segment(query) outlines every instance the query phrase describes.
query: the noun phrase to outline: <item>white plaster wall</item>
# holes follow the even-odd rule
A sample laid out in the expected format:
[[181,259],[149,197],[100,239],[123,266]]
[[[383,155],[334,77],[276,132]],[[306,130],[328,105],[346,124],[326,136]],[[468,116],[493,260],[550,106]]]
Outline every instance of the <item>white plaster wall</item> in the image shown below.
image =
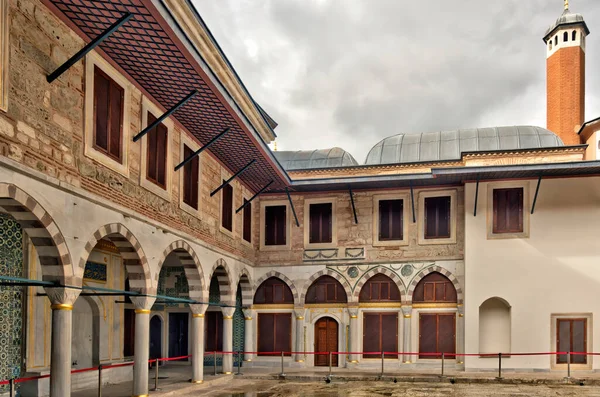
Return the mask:
[[[487,183],[480,183],[477,217],[473,216],[475,183],[468,183],[465,190],[466,228],[465,263],[465,289],[466,353],[479,353],[479,307],[486,299],[496,296],[506,300],[511,307],[511,352],[540,352],[555,351],[555,338],[551,330],[551,313],[590,313],[592,318],[600,315],[600,201],[600,177],[579,178],[542,179],[534,215],[530,215],[530,237],[522,239],[487,239],[486,228],[487,194]],[[503,368],[524,368],[551,369],[551,359],[547,356],[514,356],[503,361]],[[476,357],[466,357],[465,363],[466,369],[495,368],[498,363]],[[599,328],[591,326],[588,350],[598,351],[595,341],[600,340]],[[534,197],[536,181],[531,181],[528,188],[530,200]],[[600,368],[600,360],[590,358],[595,369]]]

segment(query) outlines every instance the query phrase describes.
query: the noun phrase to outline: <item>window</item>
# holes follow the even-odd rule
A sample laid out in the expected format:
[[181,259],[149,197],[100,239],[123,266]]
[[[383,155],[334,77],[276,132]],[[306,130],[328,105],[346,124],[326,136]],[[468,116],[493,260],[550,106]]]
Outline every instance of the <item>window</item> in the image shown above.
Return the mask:
[[[363,319],[363,351],[367,352],[394,352],[398,351],[398,313],[377,313],[365,312]],[[381,358],[381,353],[374,354],[363,354],[363,358]],[[394,354],[385,353],[383,357],[397,359],[398,355]]]
[[[168,150],[168,129],[164,124],[160,123],[160,124],[147,133],[145,137],[147,140],[147,160],[146,175],[147,179],[161,187],[166,189],[166,170]],[[147,112],[147,125],[154,123],[157,119],[151,112]]]
[[424,201],[425,211],[425,239],[450,238],[450,208],[451,200],[450,196],[445,196],[443,197],[426,197]]
[[275,352],[279,352],[283,351],[285,356],[291,356],[291,339],[292,335],[291,328],[291,313],[258,313],[258,333],[257,337],[258,345],[258,355],[269,355],[262,353]]
[[563,42],[567,42],[568,40],[568,32],[564,32],[563,37]]
[[572,40],[575,41],[577,36],[577,32],[575,31],[573,31],[572,34]]
[[[231,184],[227,184],[222,190],[222,227],[229,231],[232,231],[233,215],[233,188]],[[225,180],[222,181],[225,182]]]
[[[243,239],[251,244],[252,238],[252,203],[250,202],[244,207],[243,212]],[[248,200],[244,198],[244,205]]]
[[557,45],[558,45],[558,36],[555,36],[554,40],[554,44]]
[[2,0],[0,2],[0,110],[7,111],[8,93],[8,67],[9,47],[8,43],[9,39],[9,34],[8,1]]
[[309,226],[309,243],[332,243],[332,203],[321,203],[319,204],[310,204],[309,209],[310,213]]
[[452,282],[445,276],[437,272],[432,272],[423,278],[416,286],[413,295],[413,302],[457,302],[457,292]]
[[377,274],[369,279],[364,285],[360,291],[359,300],[361,302],[376,302],[389,301],[400,302],[400,292],[395,282],[387,276],[383,274]]
[[94,70],[94,148],[121,163],[122,157],[122,150],[121,146],[122,138],[124,100],[124,89],[95,65]]
[[552,41],[549,41],[549,50],[552,50]]
[[[199,157],[197,155],[183,167],[183,202],[196,210],[198,209],[198,193],[199,171]],[[192,155],[194,151],[184,144],[183,147],[183,159],[187,158]]]
[[330,276],[321,276],[311,284],[306,294],[305,303],[311,304],[324,303],[347,303],[347,295],[342,285],[337,280]]
[[455,353],[455,343],[456,339],[455,332],[455,323],[456,325],[455,313],[420,313],[419,318],[419,359],[441,359],[441,353]]
[[523,233],[523,188],[518,188],[494,189],[493,192],[493,233]]
[[286,238],[287,226],[286,213],[287,207],[284,205],[280,205],[276,206],[269,206],[265,207],[265,238],[264,242],[266,246],[286,245]]
[[[557,344],[556,348],[558,352],[587,352],[587,319],[583,318],[572,318],[567,319],[557,319],[557,336],[556,338]],[[570,360],[572,364],[587,364],[587,355],[574,355],[570,355]],[[566,353],[561,355],[557,355],[557,364],[567,364],[567,357]]]
[[288,285],[280,279],[276,277],[270,277],[262,283],[257,290],[254,297],[254,304],[293,304],[294,300],[292,292]]
[[379,241],[403,240],[403,200],[379,200]]

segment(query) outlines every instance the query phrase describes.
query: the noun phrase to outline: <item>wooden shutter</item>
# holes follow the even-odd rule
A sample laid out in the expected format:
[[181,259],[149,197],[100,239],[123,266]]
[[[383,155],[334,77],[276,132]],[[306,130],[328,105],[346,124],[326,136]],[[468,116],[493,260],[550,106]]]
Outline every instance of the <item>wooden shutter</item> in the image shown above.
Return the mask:
[[425,238],[450,238],[450,207],[451,199],[448,195],[443,197],[428,197],[424,199],[425,209]]
[[449,313],[447,314],[438,314],[437,317],[438,322],[437,343],[437,351],[447,353],[455,353],[455,326],[456,322],[454,313]]
[[109,145],[108,143],[109,135],[108,121],[109,119],[109,80],[99,70],[96,66],[94,70],[94,144],[95,148],[107,153]]
[[[398,352],[398,313],[381,313],[381,350],[385,352]],[[386,358],[397,358],[399,355],[387,353],[383,356]]]
[[96,67],[94,69],[94,147],[117,161],[121,161],[122,154],[121,151],[124,97],[124,90],[106,74]]
[[273,333],[275,337],[274,351],[278,352],[283,351],[285,356],[291,356],[291,328],[292,322],[291,317],[291,313],[279,313],[275,315],[275,329]]
[[322,203],[320,204],[309,204],[309,243],[327,243],[332,242],[332,203]]
[[[252,232],[252,203],[248,203],[243,211],[243,239],[248,242],[251,242]],[[248,202],[244,199],[244,205]]]
[[274,351],[274,339],[275,315],[271,313],[258,313],[258,324],[257,347],[258,355],[263,355],[260,353],[266,352],[270,352]]
[[109,155],[116,159],[121,160],[122,127],[124,90],[113,81],[111,81],[110,88],[110,114],[109,119],[110,127],[109,150]]
[[286,245],[286,205],[281,206],[269,206],[265,207],[265,245]]
[[523,188],[510,188],[506,189],[494,189],[493,194],[493,233],[518,233],[523,232]]
[[[419,319],[419,353],[435,353],[437,349],[437,314],[425,314],[421,313]],[[427,354],[420,354],[418,358],[424,358],[428,359],[435,358],[434,356]]]
[[403,240],[403,200],[379,200],[379,238],[381,241],[392,240]]
[[233,187],[229,184],[222,189],[222,225],[226,230],[232,231],[233,209]]
[[[198,193],[199,171],[199,160],[197,155],[196,157],[185,165],[184,166],[183,188],[184,202],[195,209],[198,209]],[[192,155],[193,151],[185,144],[183,149],[184,158],[187,158]]]
[[[380,351],[381,327],[381,318],[379,313],[364,313],[363,322],[363,352],[376,352]],[[374,354],[363,354],[363,358],[377,358],[381,355],[376,353]]]
[[[587,352],[587,319],[557,319],[557,351],[564,352]],[[571,363],[580,364],[587,364],[587,355],[571,355]],[[558,364],[566,364],[568,356],[565,354],[560,354],[556,359]]]

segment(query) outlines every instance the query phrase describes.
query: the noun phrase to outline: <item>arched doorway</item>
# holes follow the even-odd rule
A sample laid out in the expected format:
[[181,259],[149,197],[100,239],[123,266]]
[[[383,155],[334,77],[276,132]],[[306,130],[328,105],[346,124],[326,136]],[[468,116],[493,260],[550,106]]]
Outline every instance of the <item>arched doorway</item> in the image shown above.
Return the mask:
[[[270,311],[267,312],[259,312],[258,317],[257,348],[258,356],[263,356],[270,352],[284,352],[284,355],[290,356],[292,348],[292,314],[294,299],[293,293],[290,288],[284,281],[277,277],[270,277],[260,284],[254,296],[254,305],[260,305]],[[268,308],[279,308],[283,305],[290,305],[289,311],[285,312],[279,309],[274,312]]]
[[72,351],[71,355],[72,365],[78,368],[88,368],[96,365],[100,363],[99,354],[100,343],[99,336],[99,315],[96,303],[89,297],[79,297],[75,302],[73,309],[72,341]]
[[162,321],[159,315],[154,315],[150,321],[150,351],[149,358],[151,359],[162,358]]
[[[339,327],[337,321],[330,317],[323,317],[315,323],[314,335],[315,339],[314,348],[314,353],[319,353],[338,352],[338,335]],[[329,366],[329,354],[315,354],[315,366]],[[331,357],[331,365],[338,367],[338,359],[339,355],[333,354]]]

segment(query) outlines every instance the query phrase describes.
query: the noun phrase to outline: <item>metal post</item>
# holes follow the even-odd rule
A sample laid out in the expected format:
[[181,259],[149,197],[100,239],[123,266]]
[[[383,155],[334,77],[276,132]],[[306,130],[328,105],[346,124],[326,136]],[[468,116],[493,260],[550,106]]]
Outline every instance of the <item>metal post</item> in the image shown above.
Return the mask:
[[381,371],[380,378],[383,378],[384,372],[384,353],[382,350],[381,355]]
[[502,353],[498,353],[498,375],[497,379],[502,379],[502,374],[501,369],[502,365],[501,363]]
[[217,356],[217,352],[215,351],[214,350],[213,367],[213,375],[216,376],[217,374],[217,366],[216,362]]
[[242,357],[241,356],[241,351],[238,351],[237,355],[238,357],[238,361],[237,359],[238,364],[238,368],[237,375],[242,375],[241,370]]
[[15,390],[14,379],[10,379],[9,382],[9,389],[10,397],[15,397]]
[[279,375],[280,377],[284,377],[287,375],[284,372],[284,353],[285,352],[281,351],[281,373]]
[[155,384],[154,391],[159,390],[158,387],[159,368],[159,362],[158,357],[155,361]]
[[571,369],[570,365],[571,361],[570,357],[571,351],[567,352],[567,371],[568,369],[567,379],[570,379],[571,375]]
[[329,355],[329,378],[331,378],[332,372],[332,353],[330,350]]
[[101,363],[98,367],[98,397],[102,397],[102,366]]
[[444,368],[445,354],[446,353],[442,352],[441,359],[442,359],[441,364],[441,377],[444,377]]

